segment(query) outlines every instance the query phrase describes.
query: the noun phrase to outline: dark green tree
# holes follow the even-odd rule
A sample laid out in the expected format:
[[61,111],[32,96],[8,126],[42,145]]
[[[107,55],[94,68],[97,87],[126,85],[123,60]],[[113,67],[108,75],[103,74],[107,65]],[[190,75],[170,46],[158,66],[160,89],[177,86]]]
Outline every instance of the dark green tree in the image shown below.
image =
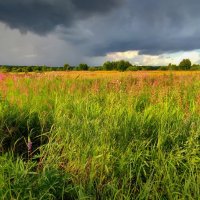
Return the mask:
[[179,66],[178,66],[174,64],[169,63],[171,64],[168,65],[168,69],[171,70],[179,70]]
[[117,70],[122,71],[124,71],[128,68],[132,66],[128,61],[121,60],[117,62]]
[[138,71],[140,69],[136,66],[131,66],[126,69],[128,71]]
[[79,70],[87,71],[89,68],[90,67],[86,64],[83,63],[79,64],[78,69]]
[[103,66],[103,70],[108,70],[106,71],[114,70],[115,69],[115,65],[114,62],[112,62],[108,61],[104,63]]
[[188,59],[184,59],[180,62],[179,67],[179,69],[182,70],[189,70],[191,68],[191,64],[192,65],[190,60]]
[[191,66],[191,70],[200,70],[200,65],[198,64],[194,64]]
[[68,64],[64,64],[64,66],[63,67],[65,71],[67,71],[71,69],[70,65]]
[[167,66],[163,66],[159,67],[159,70],[165,71],[169,69]]

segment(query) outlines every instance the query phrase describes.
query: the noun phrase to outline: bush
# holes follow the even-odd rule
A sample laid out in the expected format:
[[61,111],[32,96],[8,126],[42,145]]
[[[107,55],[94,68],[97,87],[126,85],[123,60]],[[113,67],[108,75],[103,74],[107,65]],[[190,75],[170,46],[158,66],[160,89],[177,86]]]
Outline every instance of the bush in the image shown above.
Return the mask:
[[162,66],[158,69],[164,71],[165,71],[169,69],[167,66]]
[[131,66],[126,69],[128,71],[138,71],[139,70],[137,66]]

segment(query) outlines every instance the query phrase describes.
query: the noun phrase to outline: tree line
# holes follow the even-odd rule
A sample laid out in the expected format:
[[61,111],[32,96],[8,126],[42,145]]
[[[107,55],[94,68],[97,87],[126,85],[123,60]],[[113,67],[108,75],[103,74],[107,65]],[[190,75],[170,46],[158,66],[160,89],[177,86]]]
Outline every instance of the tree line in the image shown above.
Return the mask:
[[116,61],[107,61],[101,66],[90,66],[84,63],[82,63],[77,66],[72,66],[68,64],[64,64],[64,66],[57,66],[53,67],[45,66],[12,66],[4,65],[0,66],[0,71],[3,72],[35,72],[56,71],[98,71],[102,70],[109,71],[115,70],[120,71],[130,71],[151,70],[200,70],[200,64],[194,64],[192,65],[191,61],[188,59],[183,59],[178,66],[170,63],[168,66],[140,66],[134,65],[129,62],[124,60]]

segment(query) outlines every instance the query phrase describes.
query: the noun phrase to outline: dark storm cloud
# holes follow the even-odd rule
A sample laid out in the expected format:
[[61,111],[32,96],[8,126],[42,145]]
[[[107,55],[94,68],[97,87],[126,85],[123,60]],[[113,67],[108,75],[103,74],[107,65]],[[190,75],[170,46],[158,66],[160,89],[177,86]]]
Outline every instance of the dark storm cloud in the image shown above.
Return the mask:
[[200,2],[197,0],[157,0],[129,0],[120,12],[116,12],[109,20],[107,27],[103,25],[97,28],[96,32],[100,32],[102,29],[110,32],[105,38],[106,42],[99,45],[99,49],[94,47],[93,51],[95,55],[104,54],[108,52],[132,50],[139,50],[141,54],[161,54],[167,52],[173,52],[183,50],[189,50],[200,49]]
[[109,11],[116,6],[123,0],[103,0],[99,1],[89,0],[37,0],[0,0],[0,21],[6,23],[9,27],[18,29],[23,32],[30,31],[40,34],[44,34],[49,32],[53,30],[56,26],[61,25],[65,27],[69,27],[77,20],[87,18],[91,16],[105,13]]
[[57,27],[63,27],[56,33],[64,40],[82,50],[83,54],[92,55],[104,55],[110,52],[133,50],[139,50],[141,54],[161,54],[167,52],[173,52],[183,50],[187,50],[200,49],[200,4],[199,0],[113,0],[5,0],[7,1],[0,0],[0,20],[12,28],[16,28],[23,32],[30,31],[40,34],[44,34],[53,30]]

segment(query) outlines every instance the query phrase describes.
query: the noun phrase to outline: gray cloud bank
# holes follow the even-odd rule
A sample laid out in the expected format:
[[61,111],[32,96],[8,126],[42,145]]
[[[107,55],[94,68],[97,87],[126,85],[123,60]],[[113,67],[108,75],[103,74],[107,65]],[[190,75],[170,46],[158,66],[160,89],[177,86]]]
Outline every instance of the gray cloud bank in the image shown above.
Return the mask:
[[199,0],[113,0],[5,0],[0,0],[0,21],[12,28],[18,29],[22,32],[30,31],[40,35],[44,35],[53,31],[58,37],[75,46],[87,56],[99,56],[104,55],[110,52],[133,50],[139,50],[141,54],[160,54],[168,52],[174,52],[184,50],[189,50],[200,49],[200,4]]
[[101,0],[99,1],[89,0],[32,0],[0,0],[0,20],[5,23],[12,28],[16,28],[23,32],[30,31],[40,34],[44,34],[49,32],[53,30],[56,26],[61,25],[65,27],[71,26],[76,20],[83,19],[90,17],[94,15],[102,14],[109,11],[120,3],[120,0]]

